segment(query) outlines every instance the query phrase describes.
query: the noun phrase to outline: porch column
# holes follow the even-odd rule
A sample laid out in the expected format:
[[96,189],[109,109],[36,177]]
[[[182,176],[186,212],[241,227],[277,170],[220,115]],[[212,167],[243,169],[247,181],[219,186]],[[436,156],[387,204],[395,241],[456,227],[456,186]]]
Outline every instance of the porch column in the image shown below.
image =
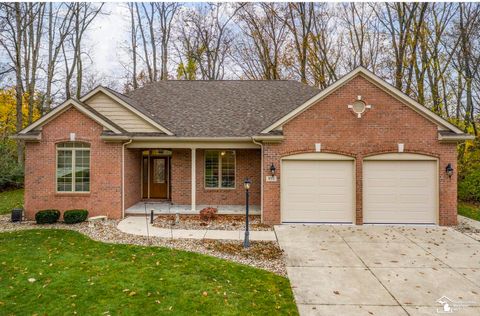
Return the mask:
[[194,211],[196,210],[196,148],[192,148],[191,151],[191,210]]

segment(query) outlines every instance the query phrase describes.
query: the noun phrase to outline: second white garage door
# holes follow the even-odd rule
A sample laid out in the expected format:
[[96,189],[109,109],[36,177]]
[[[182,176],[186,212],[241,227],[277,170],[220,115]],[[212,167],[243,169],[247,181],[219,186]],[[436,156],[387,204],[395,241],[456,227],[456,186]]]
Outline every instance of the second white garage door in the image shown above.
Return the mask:
[[322,222],[343,223],[352,223],[354,214],[354,169],[352,160],[331,161],[292,160],[283,160],[282,165],[281,200],[282,218],[282,222],[303,222],[318,223]]
[[413,223],[432,224],[436,222],[437,197],[436,175],[437,173],[436,161],[365,161],[363,165],[363,188],[364,192],[363,211],[363,219],[364,223]]

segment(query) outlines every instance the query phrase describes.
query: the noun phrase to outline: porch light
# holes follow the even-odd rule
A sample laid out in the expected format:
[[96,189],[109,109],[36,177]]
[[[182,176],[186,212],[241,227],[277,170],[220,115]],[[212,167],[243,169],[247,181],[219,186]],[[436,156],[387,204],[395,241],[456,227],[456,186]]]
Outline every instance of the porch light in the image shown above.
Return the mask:
[[270,171],[272,176],[275,176],[275,173],[276,169],[273,163],[272,163],[270,167]]
[[244,248],[249,248],[250,244],[249,243],[249,191],[251,184],[251,180],[247,178],[244,181],[244,186],[246,193],[246,220],[245,231],[244,244],[243,242]]
[[450,178],[452,177],[454,169],[453,168],[450,162],[449,164],[448,162],[448,166],[447,164],[445,171],[446,169],[446,173],[449,177]]
[[[245,190],[249,191],[248,190],[250,189],[251,184],[251,180],[247,178],[244,181],[244,186]],[[247,203],[247,207],[248,209],[248,205]]]

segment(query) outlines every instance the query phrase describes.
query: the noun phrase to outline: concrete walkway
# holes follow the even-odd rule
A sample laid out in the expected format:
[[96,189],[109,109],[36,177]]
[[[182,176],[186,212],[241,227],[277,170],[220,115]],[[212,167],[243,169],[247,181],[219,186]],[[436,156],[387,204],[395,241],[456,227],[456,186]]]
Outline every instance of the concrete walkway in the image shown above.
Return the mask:
[[451,228],[431,226],[365,226],[323,225],[315,226],[293,225],[275,226],[278,241],[286,256],[287,271],[298,307],[301,315],[420,315],[437,315],[437,311],[443,312],[443,306],[439,301],[449,301],[450,306],[456,306],[453,315],[480,315],[480,242]]
[[[117,228],[124,233],[143,236],[147,236],[147,227],[148,229],[148,235],[152,237],[156,237],[178,239],[204,239],[227,240],[243,240],[244,236],[244,231],[236,230],[195,230],[173,229],[156,227],[151,225],[148,218],[137,216],[132,217],[127,217],[118,224]],[[250,231],[250,240],[255,241],[276,241],[276,236],[274,231]]]

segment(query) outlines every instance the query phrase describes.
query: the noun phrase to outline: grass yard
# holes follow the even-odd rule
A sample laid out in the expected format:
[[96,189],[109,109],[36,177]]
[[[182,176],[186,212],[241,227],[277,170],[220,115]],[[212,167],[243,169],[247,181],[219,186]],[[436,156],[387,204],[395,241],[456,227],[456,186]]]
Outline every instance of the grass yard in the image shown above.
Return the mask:
[[15,189],[17,190],[12,190],[1,192],[0,193],[0,215],[10,213],[10,211],[14,208],[18,207],[22,207],[24,202],[24,189]]
[[458,202],[458,214],[475,220],[480,221],[480,206],[478,205],[473,204],[464,202]]
[[75,231],[53,230],[28,230],[0,234],[0,315],[63,315],[67,314],[88,315],[155,315],[169,313],[177,315],[198,314],[298,314],[288,279],[265,271],[208,256],[165,248],[101,243],[92,240]]

